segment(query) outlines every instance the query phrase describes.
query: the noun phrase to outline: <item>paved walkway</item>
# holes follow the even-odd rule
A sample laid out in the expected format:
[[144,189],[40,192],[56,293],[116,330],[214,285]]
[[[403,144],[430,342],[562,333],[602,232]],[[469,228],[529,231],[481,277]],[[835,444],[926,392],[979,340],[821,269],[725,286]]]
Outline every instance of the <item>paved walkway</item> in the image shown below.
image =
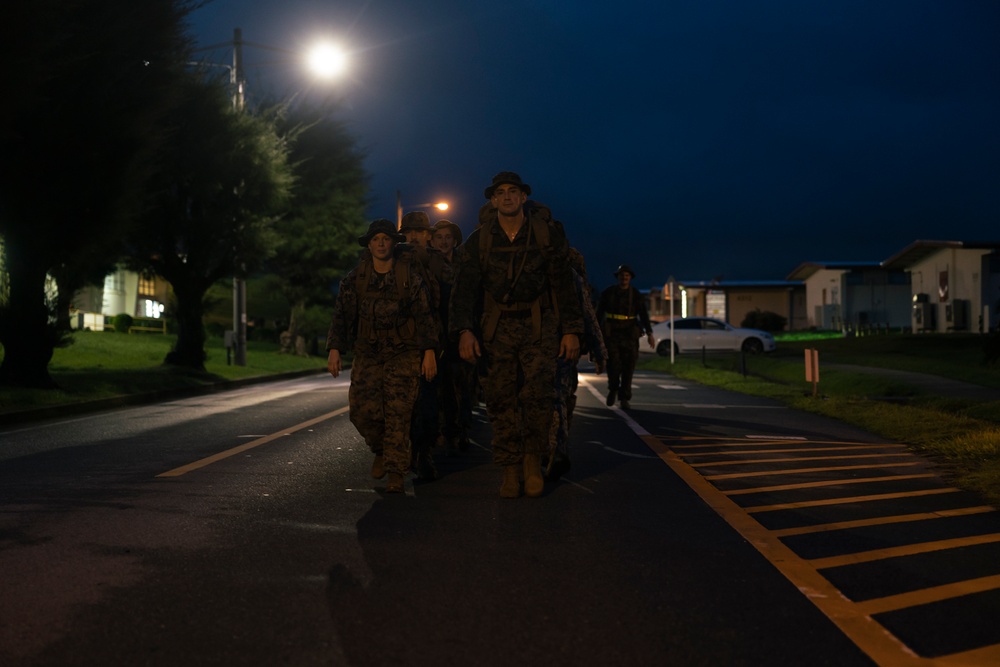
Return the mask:
[[917,386],[928,393],[961,398],[968,398],[987,401],[1000,401],[1000,389],[996,389],[943,377],[927,374],[856,365],[842,364],[821,364],[821,369],[841,370],[862,373],[867,373],[893,379]]

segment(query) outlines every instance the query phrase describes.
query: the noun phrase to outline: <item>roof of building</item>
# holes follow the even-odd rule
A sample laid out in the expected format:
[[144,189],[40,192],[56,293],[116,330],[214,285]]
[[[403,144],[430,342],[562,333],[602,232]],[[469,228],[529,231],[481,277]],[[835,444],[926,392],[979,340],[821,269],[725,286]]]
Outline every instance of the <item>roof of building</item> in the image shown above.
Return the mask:
[[881,262],[875,261],[844,261],[830,262],[808,261],[801,264],[786,277],[787,280],[797,280],[802,281],[807,279],[819,271],[824,270],[838,270],[845,271],[857,269],[872,269],[881,267]]
[[907,269],[943,249],[949,249],[996,250],[1000,249],[1000,241],[951,241],[917,240],[907,246],[897,254],[882,262],[883,267],[894,269]]

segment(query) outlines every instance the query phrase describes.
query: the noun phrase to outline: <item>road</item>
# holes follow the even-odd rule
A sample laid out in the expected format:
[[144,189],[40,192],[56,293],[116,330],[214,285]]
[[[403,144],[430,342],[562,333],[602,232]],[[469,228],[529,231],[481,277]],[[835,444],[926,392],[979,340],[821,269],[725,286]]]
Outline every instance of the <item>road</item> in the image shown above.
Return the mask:
[[382,482],[369,479],[370,455],[347,417],[347,379],[318,376],[246,387],[228,392],[5,428],[0,438],[0,665],[611,665],[988,665],[1000,658],[1000,517],[980,501],[947,485],[927,463],[900,446],[834,421],[789,410],[771,402],[643,372],[629,413],[603,405],[601,378],[583,373],[572,445],[573,468],[540,499],[499,499],[499,472],[490,464],[488,423],[479,408],[471,450],[456,458],[437,457],[442,478],[433,482],[408,481],[405,495],[384,495]]

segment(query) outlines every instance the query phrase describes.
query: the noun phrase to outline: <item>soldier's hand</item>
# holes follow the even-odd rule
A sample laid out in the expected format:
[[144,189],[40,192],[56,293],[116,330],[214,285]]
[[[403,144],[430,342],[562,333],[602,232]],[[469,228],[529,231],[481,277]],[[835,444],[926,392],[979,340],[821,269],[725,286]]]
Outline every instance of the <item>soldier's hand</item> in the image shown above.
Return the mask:
[[655,349],[656,343],[655,336],[651,333],[649,333],[647,337],[648,344],[651,349]]
[[342,370],[342,362],[339,350],[333,349],[329,351],[327,367],[328,372],[336,379]]
[[480,347],[477,339],[473,332],[467,330],[461,333],[459,341],[459,354],[461,358],[467,362],[474,364],[481,355]]
[[562,338],[560,344],[559,356],[571,363],[575,363],[578,359],[580,355],[580,348],[579,337],[575,334],[565,334]]
[[421,369],[421,373],[425,380],[429,382],[435,378],[437,373],[437,363],[435,351],[436,350],[430,349],[424,351],[423,359]]

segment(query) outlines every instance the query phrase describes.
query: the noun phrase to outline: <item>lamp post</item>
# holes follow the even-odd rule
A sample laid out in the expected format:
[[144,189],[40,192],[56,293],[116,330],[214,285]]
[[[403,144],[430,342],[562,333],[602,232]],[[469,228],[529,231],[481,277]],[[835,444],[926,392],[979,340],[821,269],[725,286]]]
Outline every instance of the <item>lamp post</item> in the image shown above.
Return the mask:
[[[232,41],[201,48],[195,51],[205,51],[222,47],[231,46],[233,54],[232,66],[217,65],[228,69],[230,73],[230,81],[233,87],[233,109],[238,112],[244,111],[246,102],[246,82],[243,49],[244,45],[252,47],[298,57],[306,55],[310,69],[320,77],[329,78],[339,73],[346,64],[346,57],[341,51],[329,45],[318,45],[307,55],[295,51],[251,42],[244,42],[240,28],[234,28]],[[246,366],[247,337],[246,282],[241,265],[233,280],[233,363],[238,366]]]
[[[435,208],[442,212],[448,210],[449,204],[443,201],[414,205],[410,206],[411,209],[428,208]],[[396,197],[397,229],[401,227],[403,214],[403,209],[400,190],[396,190]]]

